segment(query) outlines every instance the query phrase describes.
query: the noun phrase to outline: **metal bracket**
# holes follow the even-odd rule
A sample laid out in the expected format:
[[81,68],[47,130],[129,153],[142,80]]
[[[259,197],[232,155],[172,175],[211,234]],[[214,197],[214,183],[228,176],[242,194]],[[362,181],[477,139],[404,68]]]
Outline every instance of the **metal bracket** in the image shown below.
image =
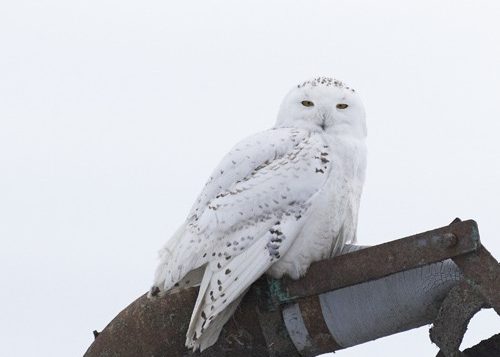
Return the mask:
[[458,357],[463,355],[459,350],[460,345],[470,320],[485,305],[484,300],[477,290],[464,281],[451,290],[443,302],[436,318],[433,323],[433,326],[430,330],[430,340],[438,346],[445,357]]
[[[293,280],[286,277],[280,280],[269,279],[269,283],[273,301],[280,304],[342,288],[373,280],[379,279],[389,275],[441,261],[475,251],[480,247],[480,242],[478,228],[476,222],[472,220],[468,220],[426,232],[335,257],[312,264],[305,277],[298,280]],[[352,269],[353,266],[362,266],[364,269]],[[335,272],[335,274],[325,274],[325,272]]]
[[[500,316],[500,266],[496,259],[481,245],[476,251],[454,257],[453,260],[462,272],[464,276],[464,281],[450,292],[442,304],[440,311],[430,331],[430,340],[440,347],[440,352],[437,356],[452,357],[464,356],[464,354],[458,350],[471,318],[482,308],[486,306],[492,307]],[[450,225],[459,224],[460,220],[456,220]]]

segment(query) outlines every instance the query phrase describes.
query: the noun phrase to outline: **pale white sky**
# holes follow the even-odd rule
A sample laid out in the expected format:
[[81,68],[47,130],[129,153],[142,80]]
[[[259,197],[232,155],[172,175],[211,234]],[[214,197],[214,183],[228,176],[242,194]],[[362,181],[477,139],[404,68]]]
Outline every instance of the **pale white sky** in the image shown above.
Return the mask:
[[[0,284],[0,356],[81,356],[93,339],[91,330],[101,330],[121,309],[148,289],[156,261],[156,251],[182,221],[206,178],[225,152],[243,137],[271,126],[284,93],[297,82],[315,75],[334,75],[356,88],[366,103],[369,131],[369,165],[359,224],[359,242],[371,245],[448,224],[455,216],[477,219],[483,242],[495,256],[500,257],[498,226],[500,207],[500,151],[498,141],[500,129],[500,3],[496,1],[268,1],[132,1],[128,0],[32,1],[20,0],[0,3]],[[434,356],[426,327],[339,352],[337,356]],[[468,346],[500,330],[500,319],[489,310],[474,319],[463,346]]]

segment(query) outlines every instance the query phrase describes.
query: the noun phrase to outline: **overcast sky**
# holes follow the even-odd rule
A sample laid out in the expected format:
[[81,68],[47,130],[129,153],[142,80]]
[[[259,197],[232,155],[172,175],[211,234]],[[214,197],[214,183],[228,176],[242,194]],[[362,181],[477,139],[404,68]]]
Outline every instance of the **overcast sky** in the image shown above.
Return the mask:
[[[272,127],[280,101],[291,86],[314,75],[333,75],[359,90],[367,110],[369,155],[368,174],[360,212],[359,242],[372,245],[448,224],[454,217],[477,219],[483,243],[499,259],[500,169],[499,133],[500,129],[500,5],[499,1],[289,1],[132,1],[128,0],[42,1],[15,0],[0,3],[0,316],[0,356],[79,356],[93,340],[92,329],[100,330],[121,310],[150,287],[158,249],[182,221],[213,167],[233,144],[251,133]],[[428,340],[428,326],[339,352],[337,356],[433,356],[437,351]],[[500,319],[490,310],[473,319],[463,346],[470,346],[500,330]]]

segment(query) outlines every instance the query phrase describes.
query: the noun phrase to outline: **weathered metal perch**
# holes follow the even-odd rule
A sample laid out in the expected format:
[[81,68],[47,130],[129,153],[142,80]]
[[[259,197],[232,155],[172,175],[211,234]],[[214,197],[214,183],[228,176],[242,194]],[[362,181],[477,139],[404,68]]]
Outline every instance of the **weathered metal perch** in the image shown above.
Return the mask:
[[[349,246],[344,250],[346,254],[313,264],[304,278],[296,281],[288,279],[277,280],[262,278],[254,284],[231,320],[226,325],[217,343],[202,353],[189,351],[184,347],[185,335],[197,293],[195,288],[154,300],[142,296],[126,308],[98,335],[85,356],[225,356],[312,356],[349,347],[381,337],[436,322],[430,337],[441,349],[442,356],[450,357],[459,356],[459,346],[469,320],[482,307],[492,307],[500,313],[500,269],[498,263],[480,243],[476,222],[455,220],[451,225],[409,237],[368,248]],[[481,350],[500,351],[499,334],[467,351],[467,356],[483,356]],[[453,324],[455,328],[445,329],[448,324]]]

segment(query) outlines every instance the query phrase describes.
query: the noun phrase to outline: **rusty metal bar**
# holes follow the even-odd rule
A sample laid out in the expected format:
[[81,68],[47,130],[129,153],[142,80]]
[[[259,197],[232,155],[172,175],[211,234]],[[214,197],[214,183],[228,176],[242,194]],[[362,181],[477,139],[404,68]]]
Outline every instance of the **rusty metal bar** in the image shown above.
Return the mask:
[[452,258],[463,273],[468,283],[475,287],[485,299],[485,300],[500,316],[500,266],[496,259],[487,251],[485,247],[481,246],[477,251]]
[[[460,270],[448,259],[452,258],[463,272],[468,282],[482,287],[480,291],[492,306],[498,306],[498,272],[498,263],[484,248],[480,248],[478,229],[475,221],[465,221],[406,238],[357,251],[313,264],[305,278],[295,281],[285,279],[281,281],[263,278],[254,284],[231,320],[225,326],[216,344],[198,355],[208,357],[231,355],[273,357],[292,356],[310,356],[347,347],[393,333],[422,325],[433,320],[444,297],[461,278]],[[111,356],[193,356],[184,346],[185,335],[198,289],[194,288],[160,299],[150,300],[142,296],[125,309],[98,335],[84,357]],[[360,300],[365,299],[363,306],[373,305],[378,312],[360,313],[347,328],[349,317],[359,306],[350,302],[354,298]],[[410,305],[399,303],[394,294],[405,294],[422,283],[421,295],[416,294]],[[395,320],[386,328],[380,328],[380,320],[389,321]],[[395,311],[387,302],[387,294],[397,307]],[[486,268],[477,268],[478,262],[482,262],[488,261]],[[444,275],[445,279],[436,276],[433,266]],[[429,269],[428,279],[419,272]],[[379,322],[375,325],[368,321],[370,316]],[[399,308],[406,309],[404,314],[394,313]],[[399,284],[399,277],[407,284]],[[394,316],[407,316],[398,320]],[[438,268],[443,263],[446,269]],[[342,328],[338,330],[339,320]]]
[[[474,251],[480,246],[478,227],[475,221],[469,220],[426,232],[339,256],[312,264],[304,278],[297,280],[286,278],[280,280],[270,279],[270,288],[276,301],[280,303],[287,303],[302,297],[311,296],[353,285],[382,278],[388,275],[444,260]],[[326,275],[325,272],[333,272]]]
[[464,280],[452,289],[451,289],[442,303],[438,314],[433,320],[433,325],[429,332],[430,340],[437,345],[445,356],[452,356],[459,355],[459,349],[471,318],[485,306],[484,300],[478,291]]

